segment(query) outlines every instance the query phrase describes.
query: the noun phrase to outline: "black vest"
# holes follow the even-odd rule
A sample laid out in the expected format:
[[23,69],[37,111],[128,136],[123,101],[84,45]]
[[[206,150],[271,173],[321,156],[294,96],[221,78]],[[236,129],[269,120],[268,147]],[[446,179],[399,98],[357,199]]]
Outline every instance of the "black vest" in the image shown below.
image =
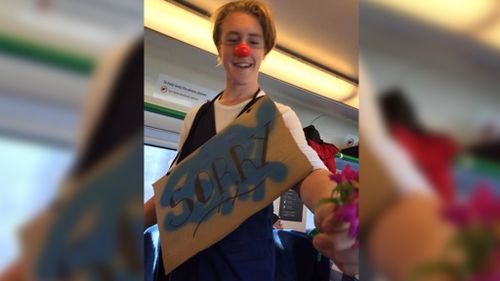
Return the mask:
[[[181,149],[173,163],[179,163],[216,134],[215,121],[214,102],[219,98],[222,93],[221,91],[215,98],[201,106],[194,119],[187,137]],[[259,88],[250,102],[245,105],[236,118],[237,118],[254,104],[260,97],[256,97],[260,91]]]

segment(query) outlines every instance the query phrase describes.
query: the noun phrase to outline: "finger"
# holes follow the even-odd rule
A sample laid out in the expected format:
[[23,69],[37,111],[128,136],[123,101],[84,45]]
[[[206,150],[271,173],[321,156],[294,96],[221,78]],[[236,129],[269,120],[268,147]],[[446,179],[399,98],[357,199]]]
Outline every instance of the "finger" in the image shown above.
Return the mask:
[[314,220],[316,228],[321,232],[322,223],[325,219],[327,217],[335,213],[335,204],[331,203],[327,203],[327,204],[322,205],[317,209],[315,210],[314,215]]
[[332,259],[341,271],[348,275],[353,276],[359,274],[359,247],[355,246],[343,251],[334,251]]
[[333,243],[336,251],[341,251],[349,249],[353,247],[356,243],[356,238],[354,238],[350,236],[348,231],[346,230],[341,232],[336,232],[332,234],[331,235],[333,239]]
[[340,231],[348,229],[349,225],[345,221],[340,220],[336,217],[335,208],[335,204],[330,204],[323,206],[317,210],[315,215],[314,220],[316,227],[320,232],[324,232],[331,233],[336,231]]
[[322,221],[321,222],[321,232],[329,233],[333,233],[337,232],[346,231],[350,228],[350,223],[342,221],[337,218],[335,213],[333,213],[329,215]]
[[359,265],[357,264],[336,264],[341,271],[345,274],[350,276],[354,276],[358,274],[359,274]]
[[359,253],[358,248],[354,248],[354,247],[344,251],[335,251],[334,248],[327,246],[332,244],[327,241],[325,241],[320,237],[314,239],[317,240],[312,242],[324,256],[331,258],[341,271],[348,275],[353,276],[359,273]]
[[[315,238],[318,248],[316,249],[325,251],[329,248],[335,251],[342,251],[347,250],[353,247],[356,243],[356,239],[349,236],[347,231],[343,231],[345,232],[341,232],[333,234],[328,234],[326,233],[318,234]],[[314,240],[313,241],[313,245],[315,245]]]
[[359,262],[359,249],[356,247],[351,247],[351,248],[341,251],[334,251],[333,255],[334,255],[333,261],[334,260],[341,264],[358,264]]
[[326,236],[325,234],[319,234],[313,238],[313,246],[325,256],[329,258],[333,258],[334,256],[333,251],[334,253],[334,248],[333,241],[327,237]]

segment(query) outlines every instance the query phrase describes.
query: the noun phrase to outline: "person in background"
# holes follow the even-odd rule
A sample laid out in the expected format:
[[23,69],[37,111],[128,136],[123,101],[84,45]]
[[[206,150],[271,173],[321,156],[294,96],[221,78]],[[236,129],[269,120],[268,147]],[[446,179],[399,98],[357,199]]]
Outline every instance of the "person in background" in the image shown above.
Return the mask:
[[[217,48],[219,62],[224,67],[226,81],[224,90],[211,101],[194,109],[187,114],[180,134],[179,145],[180,150],[176,165],[211,137],[221,131],[258,99],[266,94],[260,87],[258,80],[261,63],[275,45],[276,33],[271,11],[267,5],[259,1],[242,0],[228,3],[219,8],[214,15],[213,40]],[[246,220],[235,230],[220,241],[195,255],[170,273],[166,280],[192,280],[214,281],[235,280],[252,280],[269,281],[274,280],[275,270],[275,255],[272,234],[272,204]],[[314,214],[316,227],[322,232],[314,238],[313,245],[326,256],[331,257],[344,273],[353,275],[358,273],[358,250],[354,240],[347,235],[349,226],[336,221],[333,203],[325,204],[315,208],[320,199],[330,197],[335,184],[329,178],[330,173],[314,151],[308,146],[298,117],[290,107],[276,103],[277,107],[298,146],[308,159],[313,167],[310,173],[298,186],[296,190],[304,203]],[[145,203],[145,228],[156,223],[154,197]],[[164,244],[169,241],[159,241]]]
[[450,137],[445,135],[432,132],[424,128],[419,121],[414,109],[404,94],[400,89],[392,89],[383,93],[379,99],[382,114],[388,131],[398,144],[408,153],[434,189],[445,202],[451,202],[455,197],[455,193],[452,164],[454,159],[459,151],[459,145]]
[[282,230],[283,228],[283,224],[282,226],[281,220],[279,216],[275,214],[273,214],[273,228],[276,229]]
[[331,173],[336,173],[336,169],[335,156],[339,149],[333,144],[324,142],[321,138],[319,133],[313,124],[303,129],[308,143],[318,154],[318,155]]
[[[360,77],[364,77],[359,90],[364,102],[363,108],[360,112],[359,134],[361,159],[360,172],[360,219],[362,254],[361,279],[397,281],[409,279],[417,267],[428,261],[435,261],[441,259],[450,245],[449,243],[454,231],[441,215],[443,201],[425,178],[406,151],[393,139],[385,126],[375,86],[372,75],[367,69],[364,57],[360,55]],[[446,281],[455,280],[438,275],[436,279],[423,279],[421,280]]]

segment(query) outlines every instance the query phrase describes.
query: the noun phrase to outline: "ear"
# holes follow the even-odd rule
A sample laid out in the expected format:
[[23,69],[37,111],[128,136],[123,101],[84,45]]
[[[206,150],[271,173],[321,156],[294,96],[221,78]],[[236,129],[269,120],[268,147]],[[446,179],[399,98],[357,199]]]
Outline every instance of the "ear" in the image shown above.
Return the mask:
[[216,46],[217,50],[217,67],[219,64],[220,66],[222,62],[221,57],[221,52],[220,48],[221,50],[220,44]]
[[217,52],[216,59],[217,63],[216,66],[220,66],[222,63],[220,51],[220,46],[221,45],[217,46]]

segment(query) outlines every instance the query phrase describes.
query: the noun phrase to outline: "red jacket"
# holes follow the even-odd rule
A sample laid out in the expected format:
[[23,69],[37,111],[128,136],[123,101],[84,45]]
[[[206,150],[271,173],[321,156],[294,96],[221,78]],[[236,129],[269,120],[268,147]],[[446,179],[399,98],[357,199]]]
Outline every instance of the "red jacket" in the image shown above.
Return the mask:
[[319,143],[313,140],[309,139],[307,139],[308,144],[317,152],[320,158],[326,166],[332,173],[336,173],[336,167],[334,159],[335,155],[339,150],[335,145],[327,143],[323,143],[319,144]]
[[391,127],[391,133],[398,143],[404,148],[439,194],[441,198],[448,202],[454,199],[455,193],[452,165],[453,160],[458,151],[458,146],[452,139],[444,135],[421,133],[415,132],[401,125],[395,125]]

